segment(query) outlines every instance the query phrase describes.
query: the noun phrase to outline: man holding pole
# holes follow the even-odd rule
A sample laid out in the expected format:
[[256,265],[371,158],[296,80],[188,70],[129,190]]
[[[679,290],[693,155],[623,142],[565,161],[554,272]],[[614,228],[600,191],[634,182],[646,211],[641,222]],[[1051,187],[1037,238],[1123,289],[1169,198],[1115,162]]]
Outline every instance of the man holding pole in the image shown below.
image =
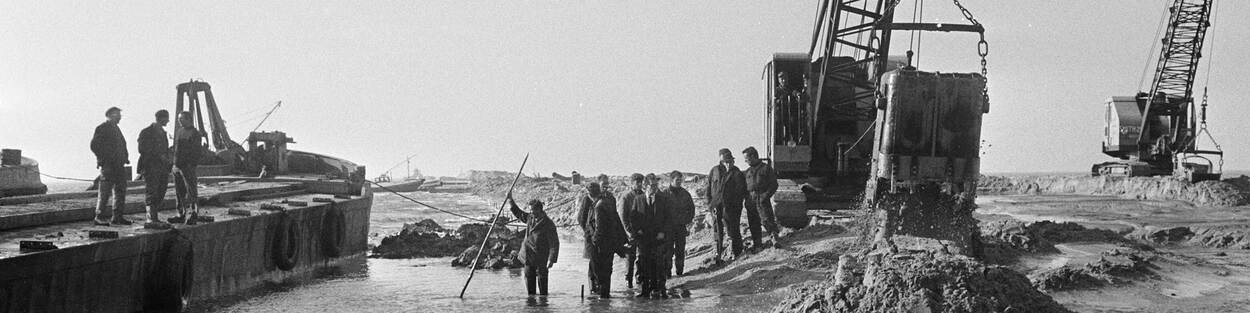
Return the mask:
[[[525,237],[518,255],[518,260],[524,264],[524,272],[526,280],[526,288],[529,295],[548,295],[548,271],[557,261],[559,249],[559,242],[554,224],[544,212],[542,202],[538,200],[532,200],[528,203],[529,213],[522,211],[517,205],[509,192],[507,199],[513,215],[526,224]],[[537,293],[534,292],[537,286]]]

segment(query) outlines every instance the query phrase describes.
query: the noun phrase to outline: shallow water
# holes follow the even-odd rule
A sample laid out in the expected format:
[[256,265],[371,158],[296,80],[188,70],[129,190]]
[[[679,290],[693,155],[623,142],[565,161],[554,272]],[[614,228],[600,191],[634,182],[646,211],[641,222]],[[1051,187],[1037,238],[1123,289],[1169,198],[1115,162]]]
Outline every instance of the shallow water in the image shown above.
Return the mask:
[[[568,312],[601,311],[693,312],[768,312],[782,297],[781,291],[761,294],[725,295],[715,290],[692,290],[689,298],[659,300],[634,300],[623,279],[624,259],[614,261],[613,289],[615,298],[603,300],[581,298],[581,289],[586,282],[586,260],[581,258],[582,244],[579,238],[562,238],[559,261],[550,271],[550,295],[543,297],[527,297],[524,285],[524,278],[520,270],[477,270],[463,300],[457,297],[470,270],[450,267],[451,258],[433,258],[400,260],[364,259],[310,281],[270,286],[253,294],[196,304],[192,311],[201,312],[538,312],[551,311]],[[465,219],[422,208],[392,194],[376,194],[371,215],[371,243],[388,234],[398,232],[403,224],[431,218],[448,228],[458,227]],[[468,194],[435,194],[416,192],[405,195],[440,208],[471,216],[487,217],[498,209],[498,205]]]

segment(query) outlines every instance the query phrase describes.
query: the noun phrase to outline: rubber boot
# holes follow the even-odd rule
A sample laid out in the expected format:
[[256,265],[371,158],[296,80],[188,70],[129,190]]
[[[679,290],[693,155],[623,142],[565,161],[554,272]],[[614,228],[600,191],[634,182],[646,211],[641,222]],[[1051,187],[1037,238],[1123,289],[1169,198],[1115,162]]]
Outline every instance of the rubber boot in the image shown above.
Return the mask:
[[537,283],[538,295],[548,295],[548,279],[547,275],[542,275],[537,277]]
[[526,276],[525,274],[527,294],[530,295],[535,295],[536,283],[536,277],[532,274],[528,273],[532,270],[530,269],[526,269]]

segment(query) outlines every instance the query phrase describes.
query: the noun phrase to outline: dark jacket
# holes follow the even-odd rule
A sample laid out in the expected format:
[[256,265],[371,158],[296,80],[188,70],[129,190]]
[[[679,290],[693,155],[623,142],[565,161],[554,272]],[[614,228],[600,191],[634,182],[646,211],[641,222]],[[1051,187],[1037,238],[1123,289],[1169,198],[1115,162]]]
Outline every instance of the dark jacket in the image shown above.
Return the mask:
[[735,206],[741,206],[747,194],[745,179],[741,171],[735,166],[731,166],[727,171],[723,165],[718,164],[711,169],[708,178],[708,184],[705,195],[708,200],[709,207],[716,207],[720,205]]
[[188,128],[184,127],[177,131],[184,133],[183,139],[175,138],[176,152],[176,165],[181,169],[193,168],[198,165],[204,152],[202,136],[199,131],[193,128]]
[[90,146],[97,159],[97,167],[103,167],[119,168],[129,163],[128,156],[128,151],[124,136],[116,124],[106,121],[96,127],[94,133]]
[[[665,193],[658,191],[649,196],[644,193],[637,195],[629,212],[630,225],[628,231],[633,234],[635,239],[647,242],[666,241],[671,239],[671,227],[672,223],[670,202]],[[665,239],[659,239],[656,238],[658,233],[665,233]]]
[[522,211],[514,202],[510,201],[511,207],[511,212],[521,221],[527,225],[525,238],[518,255],[518,260],[527,266],[535,266],[546,267],[548,262],[554,263],[558,260],[559,242],[554,223],[546,216],[539,216]]
[[644,193],[640,190],[631,190],[622,195],[619,202],[617,202],[618,214],[622,222],[622,224],[631,241],[636,240],[635,236],[637,235],[636,228],[634,223],[632,211],[636,210],[636,207],[645,205]]
[[777,179],[775,172],[771,166],[762,161],[748,168],[744,173],[747,189],[752,195],[765,195],[770,196],[774,194],[778,188]]
[[675,230],[685,230],[686,225],[690,224],[694,218],[695,210],[695,206],[691,194],[685,188],[670,186],[664,190],[666,196],[670,201],[670,208],[672,209],[671,220],[673,226]]
[[586,239],[590,250],[609,253],[614,253],[627,242],[628,236],[615,209],[613,200],[607,197],[603,197],[595,202],[591,210],[587,216],[588,237]]
[[582,194],[578,201],[578,206],[579,208],[577,218],[579,224],[583,231],[584,250],[583,257],[585,258],[589,258],[593,257],[594,247],[591,241],[592,231],[595,229],[593,225],[588,225],[590,216],[593,212],[598,201],[584,194]]
[[138,140],[138,147],[140,155],[137,166],[138,166],[137,172],[143,174],[152,170],[156,170],[162,172],[168,172],[171,165],[168,160],[170,149],[166,131],[160,125],[153,123],[139,133]]

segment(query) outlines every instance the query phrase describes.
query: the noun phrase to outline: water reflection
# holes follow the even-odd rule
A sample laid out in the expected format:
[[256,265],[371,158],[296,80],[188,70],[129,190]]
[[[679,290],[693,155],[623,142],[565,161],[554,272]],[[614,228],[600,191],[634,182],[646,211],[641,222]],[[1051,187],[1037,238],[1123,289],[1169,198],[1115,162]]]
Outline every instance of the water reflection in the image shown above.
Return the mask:
[[[521,270],[478,270],[462,299],[458,295],[469,273],[468,269],[450,267],[451,258],[410,259],[406,260],[359,259],[337,268],[322,270],[319,277],[295,283],[270,286],[249,294],[197,304],[191,309],[196,312],[532,312],[595,312],[610,311],[687,312],[767,312],[781,299],[784,289],[770,293],[746,295],[722,295],[715,290],[683,291],[684,298],[660,299],[634,299],[632,291],[626,288],[624,280],[624,260],[614,261],[613,299],[582,299],[582,292],[586,285],[586,260],[581,258],[583,245],[575,239],[562,238],[560,259],[549,272],[550,295],[543,297],[527,297]],[[399,230],[405,222],[417,222],[403,202],[396,201],[397,197],[380,196],[375,199],[370,233],[383,229]],[[441,195],[442,208],[454,208],[470,215],[491,211],[480,198],[464,195],[449,196]]]

